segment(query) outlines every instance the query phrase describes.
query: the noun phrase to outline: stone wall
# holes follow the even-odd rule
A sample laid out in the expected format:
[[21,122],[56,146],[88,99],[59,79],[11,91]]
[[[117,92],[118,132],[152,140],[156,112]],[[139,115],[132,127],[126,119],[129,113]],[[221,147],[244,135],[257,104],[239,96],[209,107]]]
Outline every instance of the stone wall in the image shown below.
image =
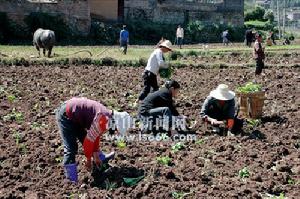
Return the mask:
[[89,33],[91,22],[90,12],[90,8],[87,0],[61,0],[45,3],[32,2],[25,0],[0,0],[0,12],[5,12],[10,19],[17,23],[21,25],[25,25],[24,18],[32,12],[45,12],[54,15],[58,15],[62,16],[65,21],[70,27],[73,32],[83,35],[87,35]]
[[106,21],[117,21],[118,19],[118,0],[88,0],[90,5],[91,13],[92,17],[95,18]]
[[244,22],[244,0],[125,0],[124,13],[125,20],[136,19],[151,20],[155,22],[159,22],[175,24],[182,24],[187,22],[192,21],[198,20],[211,23],[220,23],[229,24],[237,26],[242,26]]

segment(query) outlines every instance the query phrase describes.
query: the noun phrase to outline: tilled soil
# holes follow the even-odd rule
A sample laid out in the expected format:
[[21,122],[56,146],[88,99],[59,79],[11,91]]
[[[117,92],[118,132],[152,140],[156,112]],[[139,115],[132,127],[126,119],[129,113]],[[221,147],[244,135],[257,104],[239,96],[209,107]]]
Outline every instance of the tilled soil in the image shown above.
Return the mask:
[[[256,78],[267,91],[262,124],[254,129],[245,128],[245,133],[232,137],[228,137],[207,133],[203,126],[197,131],[198,141],[185,142],[185,148],[175,153],[171,152],[171,147],[174,143],[165,141],[157,142],[152,141],[128,142],[126,149],[119,149],[114,142],[105,141],[102,145],[104,151],[116,150],[116,157],[111,163],[106,182],[115,183],[115,186],[100,187],[90,173],[85,170],[83,162],[84,158],[81,148],[77,157],[79,164],[79,185],[65,183],[61,160],[63,153],[62,143],[55,120],[54,111],[61,102],[74,96],[83,96],[100,101],[110,107],[137,114],[133,104],[142,87],[141,76],[143,68],[117,67],[71,66],[9,67],[1,68],[0,91],[1,106],[0,135],[0,198],[174,198],[176,193],[186,193],[184,198],[262,198],[269,194],[278,196],[282,194],[289,198],[300,198],[300,130],[299,97],[300,77],[298,68],[266,69],[264,78]],[[197,69],[188,67],[175,70],[173,78],[181,82],[182,87],[181,94],[177,101],[180,112],[194,119],[199,119],[200,106],[211,90],[221,83],[226,83],[233,89],[253,79],[254,69]],[[133,187],[124,186],[122,177],[137,177],[145,174],[145,178]],[[157,156],[169,156],[173,159],[169,167],[156,162]],[[238,172],[245,167],[249,170],[250,177],[241,179]]]

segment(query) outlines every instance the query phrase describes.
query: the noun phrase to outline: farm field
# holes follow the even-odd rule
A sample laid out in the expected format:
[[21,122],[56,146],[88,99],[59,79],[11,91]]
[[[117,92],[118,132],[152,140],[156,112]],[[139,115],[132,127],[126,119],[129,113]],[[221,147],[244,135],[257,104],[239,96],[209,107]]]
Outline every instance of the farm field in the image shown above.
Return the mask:
[[[103,141],[102,149],[107,152],[114,150],[117,157],[111,162],[106,174],[95,178],[85,170],[83,163],[84,156],[80,146],[77,158],[79,165],[79,185],[65,183],[62,164],[63,150],[59,132],[56,124],[54,111],[63,101],[74,96],[82,96],[97,100],[111,108],[127,111],[133,115],[137,114],[133,104],[142,87],[141,75],[145,67],[136,67],[81,65],[59,65],[45,66],[41,65],[17,66],[1,66],[0,71],[0,187],[0,198],[277,198],[299,198],[300,182],[300,109],[300,95],[299,48],[296,47],[283,56],[286,51],[279,50],[266,62],[269,68],[265,69],[265,77],[256,79],[266,91],[266,98],[263,118],[257,127],[247,126],[244,133],[233,137],[227,137],[209,133],[202,126],[197,132],[197,141],[184,142],[184,149],[174,152],[171,147],[177,143],[164,141],[159,142],[151,141],[127,142],[125,147],[118,147],[115,141]],[[179,111],[193,119],[199,119],[199,112],[206,95],[220,83],[228,84],[232,90],[254,79],[254,68],[245,67],[229,68],[196,68],[191,65],[200,61],[204,66],[222,63],[244,66],[246,58],[252,64],[251,51],[247,49],[246,55],[240,50],[238,55],[215,55],[215,58],[207,56],[191,56],[177,60],[186,63],[186,67],[176,68],[173,77],[181,83],[182,88],[179,97],[176,101]],[[139,177],[145,176],[136,186],[130,187],[124,184],[123,178]],[[157,161],[157,157],[170,157],[168,165]],[[139,130],[134,130],[130,134],[138,134]],[[151,50],[147,49],[147,57]],[[10,50],[8,54],[15,54]],[[161,86],[164,81],[160,79]]]

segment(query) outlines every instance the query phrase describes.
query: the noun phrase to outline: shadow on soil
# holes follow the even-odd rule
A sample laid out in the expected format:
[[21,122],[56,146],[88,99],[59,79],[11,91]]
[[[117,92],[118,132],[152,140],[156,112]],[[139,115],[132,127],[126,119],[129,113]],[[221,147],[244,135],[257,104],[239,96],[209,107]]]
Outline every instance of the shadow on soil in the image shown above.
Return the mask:
[[261,120],[263,124],[266,123],[275,123],[279,124],[286,123],[288,119],[285,117],[277,115],[274,115],[270,116],[263,116],[261,119]]
[[135,168],[136,167],[111,167],[107,164],[106,163],[106,168],[102,169],[94,169],[92,173],[94,180],[91,184],[92,187],[97,187],[101,189],[111,190],[122,186],[127,186],[124,182],[123,178],[137,178],[144,175],[144,170]]

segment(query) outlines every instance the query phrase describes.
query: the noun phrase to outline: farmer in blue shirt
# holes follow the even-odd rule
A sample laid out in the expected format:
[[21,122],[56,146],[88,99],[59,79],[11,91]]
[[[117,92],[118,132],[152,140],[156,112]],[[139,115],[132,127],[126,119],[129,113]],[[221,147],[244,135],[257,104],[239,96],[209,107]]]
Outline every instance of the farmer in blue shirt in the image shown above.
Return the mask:
[[127,48],[129,41],[129,33],[126,29],[126,25],[123,25],[123,29],[120,32],[120,37],[119,42],[120,40],[120,46],[122,49],[124,54],[128,53],[127,52]]

